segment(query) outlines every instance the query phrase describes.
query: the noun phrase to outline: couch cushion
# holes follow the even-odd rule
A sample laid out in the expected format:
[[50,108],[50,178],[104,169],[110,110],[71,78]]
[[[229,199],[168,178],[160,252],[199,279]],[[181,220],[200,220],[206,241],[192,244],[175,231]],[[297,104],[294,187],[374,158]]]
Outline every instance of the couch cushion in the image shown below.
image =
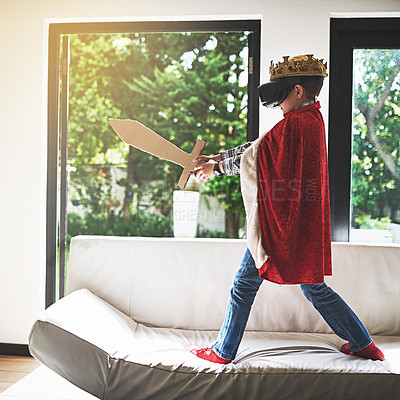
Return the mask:
[[340,398],[396,398],[400,391],[400,337],[375,337],[376,341],[388,359],[384,362],[367,360],[343,354],[338,350],[343,342],[332,334],[246,332],[235,362],[227,365],[213,364],[193,356],[187,349],[188,345],[209,346],[215,339],[218,332],[159,328],[149,327],[135,322],[84,288],[67,296],[49,308],[35,324],[30,335],[30,351],[39,360],[79,387],[102,399],[197,399],[243,399],[320,398],[336,400]]
[[[218,330],[223,320],[233,277],[243,256],[246,245],[245,240],[208,239],[128,238],[81,236],[72,240],[67,286],[68,292],[83,288],[87,288],[137,321],[156,326],[189,329]],[[400,314],[397,309],[400,299],[400,246],[340,243],[332,243],[333,277],[326,277],[326,282],[344,298],[357,314],[373,335],[400,335]],[[298,285],[290,286],[281,286],[265,281],[257,295],[247,327],[248,330],[328,333],[332,331],[302,294]]]

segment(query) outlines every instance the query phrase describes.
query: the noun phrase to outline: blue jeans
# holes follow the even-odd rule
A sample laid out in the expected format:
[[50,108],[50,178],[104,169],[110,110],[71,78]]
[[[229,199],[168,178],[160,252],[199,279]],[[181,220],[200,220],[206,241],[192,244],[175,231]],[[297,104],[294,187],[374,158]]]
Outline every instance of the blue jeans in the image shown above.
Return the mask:
[[[219,332],[217,339],[212,348],[219,356],[232,361],[235,357],[244,332],[255,296],[263,280],[259,275],[253,257],[247,248],[239,269],[236,273],[231,291],[224,322]],[[368,346],[372,340],[366,328],[342,298],[324,283],[319,284],[300,284],[301,289],[306,298],[310,301],[335,333],[343,339],[349,342],[350,349],[355,352],[359,351]]]

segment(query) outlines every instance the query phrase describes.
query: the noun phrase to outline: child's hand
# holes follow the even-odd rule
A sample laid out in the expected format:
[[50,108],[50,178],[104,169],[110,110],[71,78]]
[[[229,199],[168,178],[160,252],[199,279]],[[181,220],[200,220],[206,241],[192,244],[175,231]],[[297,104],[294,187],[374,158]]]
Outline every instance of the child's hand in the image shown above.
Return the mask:
[[[198,178],[204,181],[207,181],[214,176],[214,172],[213,169],[215,165],[216,162],[214,160],[210,159],[208,162],[204,161],[203,162],[198,164],[194,169],[194,175]],[[200,156],[196,158],[205,157],[207,156]]]

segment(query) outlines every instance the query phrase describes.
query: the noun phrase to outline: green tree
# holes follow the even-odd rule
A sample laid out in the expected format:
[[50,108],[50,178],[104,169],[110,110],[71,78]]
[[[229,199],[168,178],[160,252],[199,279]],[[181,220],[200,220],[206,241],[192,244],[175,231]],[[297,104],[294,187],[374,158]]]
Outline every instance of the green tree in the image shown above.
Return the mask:
[[400,205],[400,146],[400,50],[356,50],[355,55],[355,73],[356,83],[354,89],[353,159],[353,225],[356,218],[363,215],[370,215],[374,218],[390,217],[392,221],[400,222],[397,216]]
[[[141,118],[145,121],[148,115],[153,115],[152,127],[186,151],[190,153],[197,137],[207,141],[206,154],[215,154],[224,149],[233,147],[246,141],[247,81],[242,82],[241,74],[246,72],[242,52],[246,45],[247,36],[242,33],[234,33],[236,41],[231,39],[233,34],[219,33],[210,36],[204,45],[191,52],[192,61],[189,66],[176,63],[161,71],[156,68],[153,79],[143,76],[127,84],[134,93],[139,93],[142,101],[147,105]],[[226,204],[226,236],[231,237],[238,237],[240,217],[244,214],[238,177],[225,177],[219,181],[215,180],[207,184],[205,193],[218,196],[219,200]],[[165,167],[173,178],[169,182],[176,182],[181,171],[177,167],[170,165]],[[163,99],[162,105],[154,101],[157,96]],[[149,109],[154,108],[153,112],[149,114]]]

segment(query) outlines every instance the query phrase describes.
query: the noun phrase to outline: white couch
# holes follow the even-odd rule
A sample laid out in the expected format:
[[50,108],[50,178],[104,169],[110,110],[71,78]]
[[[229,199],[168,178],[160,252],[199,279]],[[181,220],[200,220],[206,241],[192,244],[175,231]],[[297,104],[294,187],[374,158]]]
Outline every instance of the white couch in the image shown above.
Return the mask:
[[366,325],[377,344],[386,355],[387,361],[373,361],[343,354],[339,350],[344,341],[337,337],[301,293],[299,286],[281,286],[264,281],[256,299],[245,334],[235,361],[227,365],[210,363],[193,356],[187,349],[190,345],[207,346],[212,344],[222,323],[233,277],[245,250],[245,242],[241,240],[128,238],[83,236],[72,239],[67,286],[68,295],[47,309],[34,324],[30,337],[30,352],[40,361],[76,385],[100,398],[109,400],[152,399],[168,400],[173,399],[247,399],[308,399],[400,399],[400,245],[360,245],[344,243],[332,243],[334,276],[326,279],[327,284],[340,293]]

